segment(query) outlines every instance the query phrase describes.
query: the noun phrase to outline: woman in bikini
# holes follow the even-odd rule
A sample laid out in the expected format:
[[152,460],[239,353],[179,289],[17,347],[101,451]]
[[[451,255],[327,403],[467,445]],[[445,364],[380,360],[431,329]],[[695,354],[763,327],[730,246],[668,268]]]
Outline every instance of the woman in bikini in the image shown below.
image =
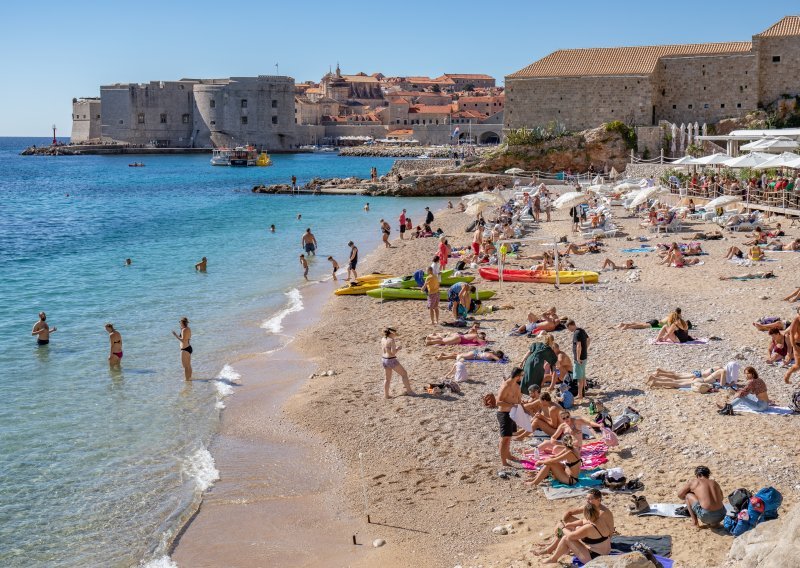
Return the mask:
[[109,333],[110,349],[108,360],[110,367],[119,367],[123,356],[122,341],[121,335],[119,331],[115,330],[114,325],[108,322],[105,326],[105,330]]
[[[568,511],[556,528],[556,534],[550,543],[543,545],[532,552],[537,555],[551,554],[544,564],[555,564],[563,554],[571,552],[584,564],[597,557],[610,554],[611,548],[611,536],[615,531],[613,515],[609,509],[602,504],[602,495],[598,489],[590,489],[587,495],[587,501],[585,507]],[[583,519],[576,518],[582,511]]]
[[471,331],[463,334],[458,333],[445,335],[433,334],[426,336],[425,341],[426,346],[437,345],[442,346],[465,345],[481,346],[487,344],[486,335],[484,332]]
[[582,462],[580,455],[580,448],[574,448],[572,436],[568,435],[563,435],[561,442],[564,450],[551,458],[539,462],[542,467],[533,478],[524,482],[533,486],[537,486],[550,475],[557,481],[571,486],[577,484]]
[[577,451],[579,452],[583,442],[583,427],[589,427],[599,431],[602,428],[598,425],[580,418],[576,418],[572,417],[569,411],[561,410],[559,416],[561,423],[550,438],[538,446],[541,451],[548,451],[553,452],[560,451],[563,446],[561,440],[566,436],[570,436],[572,444]]
[[780,330],[772,329],[768,332],[771,339],[766,362],[769,364],[779,363],[785,359],[787,359],[789,348],[786,338]]
[[380,219],[380,224],[382,236],[382,241],[387,249],[392,247],[389,241],[389,237],[391,232],[391,227],[384,219]]
[[401,377],[405,390],[405,394],[411,396],[415,394],[411,387],[407,372],[397,359],[397,354],[401,347],[396,344],[397,331],[393,328],[389,327],[384,330],[384,337],[381,341],[382,357],[382,365],[385,372],[384,392],[386,400],[390,398],[390,389],[392,374],[394,371]]
[[688,324],[676,310],[667,319],[666,323],[659,333],[656,339],[656,343],[660,342],[677,343],[684,343],[695,340],[688,334]]
[[652,388],[659,388],[676,389],[690,387],[695,383],[702,382],[700,383],[710,384],[719,383],[722,387],[726,386],[735,385],[738,381],[740,365],[737,361],[730,361],[723,367],[715,367],[687,372],[676,372],[663,369],[658,369],[647,378],[646,383]]
[[192,376],[192,372],[191,357],[193,350],[192,346],[190,344],[192,333],[188,325],[189,321],[187,317],[182,317],[179,323],[180,327],[180,334],[172,332],[173,336],[180,342],[181,362],[184,369],[185,380],[191,380]]

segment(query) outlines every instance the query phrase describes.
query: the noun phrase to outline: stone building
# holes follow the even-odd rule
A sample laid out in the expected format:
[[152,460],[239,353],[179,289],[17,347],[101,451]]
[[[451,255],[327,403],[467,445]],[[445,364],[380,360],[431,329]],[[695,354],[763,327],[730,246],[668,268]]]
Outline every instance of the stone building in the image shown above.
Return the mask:
[[[116,84],[100,86],[99,113],[99,134],[103,139],[131,144],[161,147],[214,147],[250,144],[269,150],[288,150],[298,145],[295,135],[295,91],[293,78],[280,76],[260,76],[256,77],[234,77],[223,79],[182,79],[178,81],[155,81],[144,84]],[[76,126],[74,117],[72,130],[82,132],[82,126]],[[74,110],[73,115],[84,113]]]
[[101,102],[99,97],[91,97],[87,98],[73,98],[72,125],[71,142],[85,142],[89,140],[99,140],[101,137]]
[[464,90],[464,87],[471,86],[475,89],[487,89],[495,87],[495,79],[489,75],[483,74],[450,74],[446,73],[436,79],[445,82],[452,83],[452,87],[448,87],[449,90],[456,91]]
[[725,118],[738,117],[750,111],[773,104],[782,97],[800,95],[800,16],[788,16],[746,42],[559,50],[506,77],[506,99],[504,125],[506,129],[544,125],[551,121],[563,123],[570,130],[581,130],[616,120],[639,126],[655,126],[659,121],[713,123]]

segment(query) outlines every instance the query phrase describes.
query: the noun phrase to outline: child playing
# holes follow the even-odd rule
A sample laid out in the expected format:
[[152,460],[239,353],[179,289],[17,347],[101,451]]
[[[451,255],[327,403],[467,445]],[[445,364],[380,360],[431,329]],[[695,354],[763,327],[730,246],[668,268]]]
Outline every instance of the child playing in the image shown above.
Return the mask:
[[299,260],[300,264],[304,271],[303,274],[305,280],[308,280],[307,273],[308,275],[309,266],[304,254],[300,254]]
[[338,279],[336,273],[339,269],[339,266],[336,260],[331,256],[330,256],[326,259],[332,263],[332,273],[333,279],[334,281],[338,281]]

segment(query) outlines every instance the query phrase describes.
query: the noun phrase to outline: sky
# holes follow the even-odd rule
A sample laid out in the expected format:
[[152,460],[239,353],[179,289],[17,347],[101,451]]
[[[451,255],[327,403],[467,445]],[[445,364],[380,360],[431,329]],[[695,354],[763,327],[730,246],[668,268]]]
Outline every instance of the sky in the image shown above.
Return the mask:
[[100,84],[272,74],[288,75],[299,81],[318,79],[338,62],[343,73],[438,76],[444,73],[486,73],[501,78],[560,48],[745,41],[785,16],[800,13],[800,2],[784,0],[756,2],[749,0],[675,0],[664,2],[574,0],[554,2],[535,0],[393,2],[352,0],[337,2],[315,0],[240,2],[193,0],[139,0],[135,2],[92,0],[40,0],[36,2],[13,0],[3,3],[3,17],[0,26],[0,75],[4,80],[0,95],[0,136],[49,136],[55,123],[61,137],[70,135],[72,97],[99,96]]

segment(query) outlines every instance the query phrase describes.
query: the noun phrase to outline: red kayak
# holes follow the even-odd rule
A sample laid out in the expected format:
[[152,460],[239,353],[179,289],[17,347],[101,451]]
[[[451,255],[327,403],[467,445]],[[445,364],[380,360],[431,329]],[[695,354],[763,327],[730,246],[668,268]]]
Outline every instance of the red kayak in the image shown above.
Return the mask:
[[[505,269],[503,272],[503,281],[510,282],[547,283],[553,284],[556,283],[556,270],[529,270]],[[558,278],[559,282],[565,284],[585,282],[586,283],[597,283],[600,275],[596,272],[586,271],[558,271]],[[479,269],[479,273],[482,278],[492,281],[500,281],[497,267],[484,267]]]

